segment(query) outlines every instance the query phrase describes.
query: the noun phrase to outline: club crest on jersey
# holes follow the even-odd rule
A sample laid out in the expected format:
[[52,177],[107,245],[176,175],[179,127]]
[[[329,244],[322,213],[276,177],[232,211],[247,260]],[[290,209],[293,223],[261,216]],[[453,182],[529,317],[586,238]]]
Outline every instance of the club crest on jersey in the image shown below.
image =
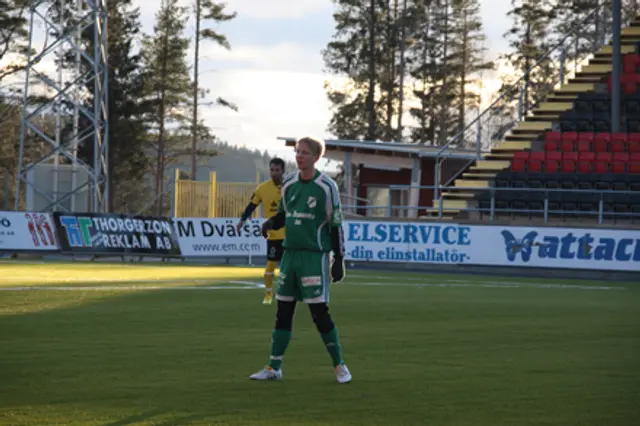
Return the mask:
[[317,204],[317,201],[316,197],[310,196],[309,195],[307,202],[308,207],[311,208],[315,208]]
[[333,213],[333,220],[334,224],[342,224],[343,220],[343,216],[340,210],[339,209],[335,209]]

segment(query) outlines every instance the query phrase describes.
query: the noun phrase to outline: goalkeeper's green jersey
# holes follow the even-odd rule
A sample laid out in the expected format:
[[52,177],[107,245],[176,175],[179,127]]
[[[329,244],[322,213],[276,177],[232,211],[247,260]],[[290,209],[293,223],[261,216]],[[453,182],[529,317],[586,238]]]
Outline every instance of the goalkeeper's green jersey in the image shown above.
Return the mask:
[[321,252],[331,252],[331,227],[342,226],[342,213],[340,204],[339,191],[335,181],[323,173],[316,171],[313,178],[307,181],[302,181],[298,171],[285,177],[282,186],[282,195],[278,211],[285,213],[285,236],[283,247],[288,250],[295,250]]

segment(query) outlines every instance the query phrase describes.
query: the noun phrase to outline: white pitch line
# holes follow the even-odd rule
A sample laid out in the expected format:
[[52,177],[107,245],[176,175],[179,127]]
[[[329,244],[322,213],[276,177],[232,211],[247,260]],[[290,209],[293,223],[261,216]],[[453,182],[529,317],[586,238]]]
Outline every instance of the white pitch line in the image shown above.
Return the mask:
[[195,286],[173,287],[145,286],[102,286],[98,287],[76,286],[32,286],[30,287],[4,287],[0,288],[0,291],[144,291],[167,290],[252,290],[260,287],[255,286]]
[[[0,291],[96,291],[139,291],[162,290],[251,290],[265,288],[264,284],[248,281],[225,281],[234,285],[184,286],[175,287],[159,286],[126,285],[116,286],[30,286],[0,287]],[[336,285],[344,285],[370,287],[386,287],[441,288],[499,288],[506,289],[521,288],[554,289],[594,290],[599,291],[626,290],[626,287],[612,286],[596,286],[553,284],[515,283],[490,282],[478,283],[462,283],[458,282],[448,283],[398,283],[394,284],[375,282],[347,282]]]
[[239,285],[220,285],[198,286],[164,286],[130,285],[94,286],[27,286],[5,287],[0,287],[0,291],[41,291],[45,290],[54,291],[138,291],[161,290],[241,290],[256,289],[262,287],[258,284],[244,281],[226,281],[232,284],[241,284]]
[[456,282],[452,283],[401,283],[393,284],[370,282],[364,282],[362,283],[343,283],[347,285],[379,287],[409,287],[420,288],[429,287],[452,288],[507,288],[505,289],[522,288],[553,289],[566,289],[589,290],[626,290],[625,287],[592,286],[578,285],[552,284],[517,283],[473,283],[461,284]]
[[[106,283],[111,284],[133,282],[140,284],[161,284],[184,283],[186,282],[196,284],[210,284],[223,283],[245,284],[254,285],[255,283],[247,281],[236,281],[221,279],[182,278],[168,279],[155,279],[151,278],[147,279],[122,279],[100,278],[82,279],[71,278],[67,279],[55,279],[52,284],[60,284],[85,283],[89,282],[98,285],[102,283]],[[24,281],[24,278],[20,279],[17,277],[9,277],[9,280],[14,281],[18,284],[22,281]]]
[[[402,277],[402,281],[412,281],[419,282],[414,285],[405,283],[390,284],[382,283],[391,286],[425,286],[448,287],[458,284],[462,287],[487,286],[492,287],[519,287],[554,288],[578,288],[608,290],[615,289],[625,289],[625,287],[615,286],[591,286],[575,284],[548,283],[542,284],[532,283],[517,281],[493,281],[474,278],[474,284],[470,284],[470,280],[452,280],[448,279],[440,282],[436,280],[429,280],[424,278],[412,277]],[[386,276],[349,275],[349,277],[374,280],[398,280],[398,277]],[[369,283],[375,287],[378,283],[374,281]],[[358,283],[350,283],[348,284],[362,285]]]

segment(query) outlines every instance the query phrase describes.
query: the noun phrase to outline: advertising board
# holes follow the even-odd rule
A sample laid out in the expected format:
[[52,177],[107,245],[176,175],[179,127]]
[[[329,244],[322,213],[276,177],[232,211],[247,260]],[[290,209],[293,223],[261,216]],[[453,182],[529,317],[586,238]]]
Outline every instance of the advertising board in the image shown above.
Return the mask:
[[267,244],[265,239],[261,236],[260,228],[264,219],[249,219],[239,233],[236,229],[237,218],[175,218],[174,223],[175,231],[178,237],[183,255],[187,257],[245,256],[266,256]]
[[131,254],[173,256],[181,255],[179,241],[173,227],[172,219],[164,217],[144,216],[133,216],[118,214],[75,213],[54,213],[54,219],[60,240],[60,248],[66,252],[82,253]]
[[47,213],[25,212],[0,212],[0,251],[58,251],[58,242],[56,237],[54,225],[51,215]]

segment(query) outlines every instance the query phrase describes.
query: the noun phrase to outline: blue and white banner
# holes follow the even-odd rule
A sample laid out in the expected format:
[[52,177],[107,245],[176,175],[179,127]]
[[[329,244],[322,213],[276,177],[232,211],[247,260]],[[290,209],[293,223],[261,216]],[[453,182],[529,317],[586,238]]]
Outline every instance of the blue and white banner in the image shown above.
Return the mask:
[[[457,264],[603,270],[640,271],[640,230],[627,230],[575,228],[498,226],[426,222],[367,221],[347,220],[343,226],[348,261],[444,264]],[[239,233],[235,228],[237,218],[200,219],[181,218],[173,219],[183,255],[187,257],[196,256],[266,256],[266,241],[260,234],[261,219],[250,220]]]
[[344,224],[345,242],[347,252],[346,259],[357,261],[419,263],[470,263],[471,239],[471,226],[464,226],[453,224],[394,222],[348,221]]
[[633,271],[640,271],[640,230],[625,230],[541,227],[520,227],[474,226],[472,230],[473,247],[471,264],[558,268]]
[[448,223],[428,223],[349,221],[344,224],[348,260],[377,262],[436,263],[580,269],[640,271],[640,230],[623,230],[545,227],[512,227],[452,224]]

